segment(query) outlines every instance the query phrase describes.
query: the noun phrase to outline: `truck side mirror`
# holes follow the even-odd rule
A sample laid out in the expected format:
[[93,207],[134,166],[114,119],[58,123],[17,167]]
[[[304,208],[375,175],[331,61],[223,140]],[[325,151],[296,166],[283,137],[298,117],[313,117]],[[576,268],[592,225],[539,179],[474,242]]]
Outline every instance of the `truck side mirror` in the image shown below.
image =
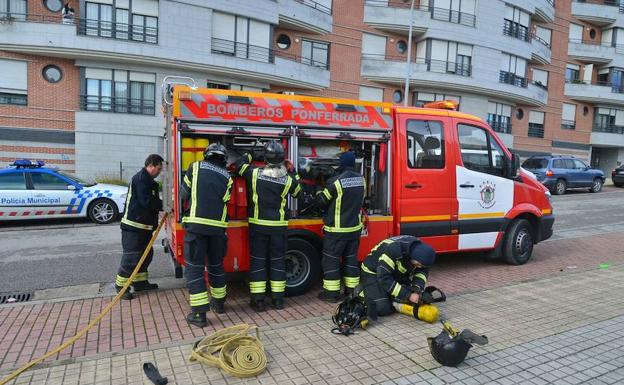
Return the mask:
[[518,155],[512,152],[512,156],[510,161],[507,157],[506,160],[506,177],[511,179],[515,179],[519,176],[520,168],[520,159]]

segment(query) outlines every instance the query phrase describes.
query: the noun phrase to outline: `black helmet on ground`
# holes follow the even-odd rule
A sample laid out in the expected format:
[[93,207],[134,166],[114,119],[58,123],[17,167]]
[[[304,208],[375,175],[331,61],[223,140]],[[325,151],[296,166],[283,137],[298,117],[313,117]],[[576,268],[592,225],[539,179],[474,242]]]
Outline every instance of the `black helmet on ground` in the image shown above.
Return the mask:
[[467,329],[464,330],[460,333],[447,322],[443,322],[444,330],[438,336],[426,338],[432,355],[437,362],[445,366],[455,367],[464,361],[473,343],[484,345],[488,343],[488,338],[484,335],[479,335]]
[[285,152],[284,148],[281,143],[275,140],[271,140],[273,141],[267,142],[264,146],[264,156],[265,160],[269,165],[276,166],[282,163],[285,159]]
[[216,142],[211,144],[204,150],[204,160],[215,160],[220,163],[224,165],[227,161],[227,150],[225,146],[220,143]]

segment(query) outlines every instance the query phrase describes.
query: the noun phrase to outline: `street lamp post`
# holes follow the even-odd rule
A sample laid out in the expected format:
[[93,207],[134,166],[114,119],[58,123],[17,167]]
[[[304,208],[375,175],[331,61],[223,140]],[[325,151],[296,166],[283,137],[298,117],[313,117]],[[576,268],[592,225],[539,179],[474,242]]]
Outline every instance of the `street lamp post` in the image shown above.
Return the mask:
[[404,106],[408,106],[409,92],[409,86],[411,67],[411,57],[412,39],[412,35],[414,12],[413,14],[414,6],[414,1],[416,0],[411,0],[410,13],[409,29],[408,36],[408,43],[407,60],[405,80],[405,89],[404,102]]

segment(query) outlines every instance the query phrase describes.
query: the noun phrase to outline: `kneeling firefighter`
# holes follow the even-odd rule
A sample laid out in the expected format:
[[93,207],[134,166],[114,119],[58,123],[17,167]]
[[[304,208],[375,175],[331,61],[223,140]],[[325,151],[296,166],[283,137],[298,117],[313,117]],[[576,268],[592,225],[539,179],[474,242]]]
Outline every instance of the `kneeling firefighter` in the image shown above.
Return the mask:
[[251,308],[257,312],[265,311],[265,298],[267,274],[267,265],[270,270],[270,284],[272,296],[272,304],[275,309],[283,309],[286,284],[285,259],[287,248],[287,229],[289,216],[287,206],[288,194],[296,198],[301,190],[297,176],[288,169],[293,167],[289,162],[285,161],[285,150],[280,142],[273,140],[264,145],[264,159],[267,163],[265,168],[257,168],[251,165],[252,154],[244,154],[237,163],[237,173],[245,178],[249,197],[248,215],[250,239],[250,276]]
[[437,317],[437,308],[428,304],[435,301],[430,290],[425,290],[428,274],[428,268],[435,263],[436,254],[432,247],[422,242],[414,236],[396,236],[382,241],[372,249],[370,254],[365,258],[361,266],[361,290],[358,295],[364,298],[368,311],[369,317],[374,320],[379,316],[383,316],[391,314],[397,309],[402,312],[406,304],[412,304],[409,309],[415,309],[413,315],[428,322],[433,322]]
[[223,263],[227,248],[227,241],[226,230],[228,224],[227,211],[227,204],[230,199],[233,180],[226,169],[227,153],[226,147],[219,143],[211,143],[204,152],[204,160],[195,162],[190,165],[183,180],[181,194],[183,200],[188,200],[188,209],[182,219],[186,230],[185,241],[185,274],[192,312],[187,317],[187,322],[198,327],[203,327],[207,326],[206,312],[210,309],[210,298],[207,288],[204,274],[207,265],[210,284],[210,293],[213,299],[212,308],[215,313],[223,313],[226,294],[226,284]]

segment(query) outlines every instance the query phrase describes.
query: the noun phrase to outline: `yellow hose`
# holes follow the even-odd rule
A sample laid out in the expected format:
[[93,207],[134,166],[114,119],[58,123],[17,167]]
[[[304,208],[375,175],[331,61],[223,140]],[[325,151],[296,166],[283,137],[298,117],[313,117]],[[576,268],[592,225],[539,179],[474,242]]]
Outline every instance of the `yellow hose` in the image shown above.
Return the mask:
[[267,357],[263,346],[259,339],[259,333],[257,327],[253,326],[256,330],[256,337],[247,335],[252,327],[246,324],[242,324],[222,329],[202,339],[194,344],[189,360],[192,362],[197,361],[207,365],[220,368],[228,374],[237,377],[249,377],[256,376],[265,370],[267,363]]
[[80,338],[86,334],[92,327],[99,323],[102,318],[108,313],[115,304],[117,304],[132,283],[138,273],[141,266],[149,253],[149,251],[152,247],[167,217],[166,212],[153,234],[137,265],[124,286],[104,310],[83,329],[74,336],[56,348],[48,352],[42,356],[30,362],[13,372],[8,376],[0,381],[0,385],[5,385],[33,366],[58,353],[75,343]]

